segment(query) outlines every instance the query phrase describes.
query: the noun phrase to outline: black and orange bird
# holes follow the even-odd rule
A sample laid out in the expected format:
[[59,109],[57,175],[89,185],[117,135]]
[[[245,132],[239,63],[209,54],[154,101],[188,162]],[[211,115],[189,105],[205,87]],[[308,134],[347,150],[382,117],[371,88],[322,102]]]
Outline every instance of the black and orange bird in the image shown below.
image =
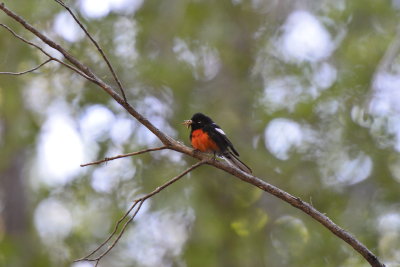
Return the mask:
[[223,130],[209,117],[201,113],[195,113],[190,120],[186,120],[182,123],[188,127],[191,127],[190,140],[193,147],[201,152],[214,153],[214,157],[216,155],[225,159],[229,164],[234,166],[238,168],[244,172],[251,174],[252,170],[248,166],[238,159],[239,154],[234,147],[231,141],[227,137]]

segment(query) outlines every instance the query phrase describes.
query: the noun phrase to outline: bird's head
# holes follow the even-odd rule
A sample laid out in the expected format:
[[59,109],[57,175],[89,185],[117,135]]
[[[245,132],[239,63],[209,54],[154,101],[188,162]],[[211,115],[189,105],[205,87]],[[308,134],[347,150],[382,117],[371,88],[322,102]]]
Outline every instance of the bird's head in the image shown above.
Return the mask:
[[183,123],[183,125],[187,126],[187,128],[192,127],[192,130],[198,129],[210,124],[214,123],[211,118],[201,113],[195,113],[190,120],[185,120]]

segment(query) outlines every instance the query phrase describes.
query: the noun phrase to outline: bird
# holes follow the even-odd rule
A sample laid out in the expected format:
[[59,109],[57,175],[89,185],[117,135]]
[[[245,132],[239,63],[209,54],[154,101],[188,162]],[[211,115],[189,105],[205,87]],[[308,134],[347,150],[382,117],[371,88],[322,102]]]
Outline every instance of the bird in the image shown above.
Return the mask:
[[251,174],[252,170],[248,166],[238,159],[239,154],[235,148],[222,129],[209,117],[201,113],[195,113],[190,120],[185,120],[182,124],[186,126],[191,129],[190,136],[191,145],[197,150],[208,153],[213,153],[215,158],[216,155],[226,160],[230,165],[235,167],[246,173]]

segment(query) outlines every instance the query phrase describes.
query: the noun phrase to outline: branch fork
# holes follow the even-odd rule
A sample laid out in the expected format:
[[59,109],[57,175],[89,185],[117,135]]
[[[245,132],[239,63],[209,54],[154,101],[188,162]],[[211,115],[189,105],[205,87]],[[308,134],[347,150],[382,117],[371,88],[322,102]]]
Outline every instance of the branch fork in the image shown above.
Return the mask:
[[[207,160],[203,160],[198,162],[168,181],[151,192],[140,198],[136,199],[126,213],[119,219],[114,228],[114,229],[107,239],[100,244],[97,248],[87,255],[85,257],[75,260],[75,262],[84,261],[91,261],[95,262],[95,267],[104,256],[105,256],[113,249],[120,239],[125,231],[129,223],[134,219],[141,208],[144,202],[151,197],[157,194],[180,179],[188,173],[199,167],[207,162]],[[95,254],[107,244],[109,244],[110,240],[115,236],[115,240],[110,244],[106,250],[96,257],[91,257]],[[133,215],[124,223],[118,235],[116,234],[119,228],[122,223],[128,216],[134,209]]]

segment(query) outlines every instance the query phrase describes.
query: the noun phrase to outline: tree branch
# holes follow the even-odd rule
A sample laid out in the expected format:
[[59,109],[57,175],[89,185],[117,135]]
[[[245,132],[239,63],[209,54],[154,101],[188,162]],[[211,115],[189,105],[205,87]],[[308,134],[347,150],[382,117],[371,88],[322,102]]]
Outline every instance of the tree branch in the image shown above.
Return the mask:
[[82,164],[79,166],[83,167],[91,165],[94,165],[106,162],[117,159],[121,158],[126,157],[137,155],[149,152],[163,150],[163,149],[167,149],[169,147],[163,146],[160,147],[152,148],[141,150],[142,151],[133,152],[126,154],[118,155],[113,157],[105,158],[105,159],[92,162],[84,164]]
[[[213,166],[222,170],[275,196],[307,214],[328,229],[334,234],[349,244],[374,267],[382,267],[384,266],[372,252],[348,232],[341,228],[325,215],[317,210],[309,204],[294,196],[254,176],[243,172],[225,163],[215,160],[209,160],[209,155],[195,151],[173,139],[157,128],[116,93],[112,87],[95,75],[93,71],[74,57],[61,46],[48,38],[37,30],[23,19],[5,7],[4,4],[0,4],[0,9],[28,30],[38,37],[45,43],[62,53],[66,59],[80,71],[84,73],[88,79],[99,86],[124,108],[130,114],[159,138],[166,148],[176,151],[201,160],[196,167],[204,163]],[[138,200],[139,205],[137,211],[140,209],[142,201],[152,196],[171,184],[190,171],[190,168],[180,175],[176,177],[166,184],[158,188],[146,197]],[[108,249],[102,254],[106,255],[118,241]],[[132,216],[124,226],[123,231],[126,226],[133,218]],[[118,240],[122,236],[123,230],[117,238]],[[91,260],[97,263],[99,259]],[[138,213],[135,211],[134,216]]]
[[[149,198],[157,194],[167,187],[171,185],[193,170],[209,161],[209,158],[198,162],[187,169],[167,182],[157,188],[143,197],[136,199],[126,213],[120,218],[115,226],[113,231],[105,241],[98,246],[98,247],[85,257],[75,260],[75,262],[82,261],[95,261],[97,266],[98,262],[113,249],[120,239],[125,231],[128,225],[135,217],[141,208],[143,203]],[[109,242],[115,235],[120,225],[136,206],[137,207],[132,216],[125,223],[122,228],[120,232],[110,246],[101,254],[95,258],[89,258],[97,252]]]
[[87,79],[99,86],[124,108],[130,114],[135,118],[155,135],[159,138],[162,143],[167,146],[178,143],[176,141],[161,131],[156,127],[146,118],[134,109],[130,104],[126,102],[115,92],[113,88],[97,76],[94,73],[91,69],[82,63],[78,60],[60,45],[50,39],[46,36],[40,32],[21,17],[16,14],[10,10],[1,2],[0,9],[6,14],[13,19],[19,23],[26,29],[35,35],[45,43],[51,47],[57,50],[72,64],[78,69],[89,77]]
[[211,163],[207,163],[225,171],[248,183],[258,187],[264,191],[269,193],[286,202],[307,214],[316,220],[334,234],[347,243],[352,247],[369,262],[372,267],[385,267],[373,253],[363,244],[348,232],[336,224],[328,217],[306,202],[297,197],[293,196],[285,191],[266,182],[255,176],[245,173],[238,169],[233,168],[227,164],[217,161]]
[[51,59],[49,59],[35,67],[31,69],[21,72],[0,72],[0,74],[13,75],[21,75],[26,74],[32,72],[36,70],[53,60],[53,59],[49,58]]
[[95,46],[99,52],[102,56],[107,65],[115,80],[121,92],[123,98],[126,103],[127,101],[126,96],[123,88],[121,83],[110,62],[100,46],[97,41],[96,41],[82,24],[69,7],[64,4],[62,0],[53,0],[55,1],[67,10],[76,22],[85,33],[87,37],[88,37]]
[[[53,57],[42,48],[34,43],[27,40],[21,36],[19,35],[9,27],[8,26],[1,23],[0,22],[0,26],[4,28],[9,31],[12,35],[20,40],[25,43],[29,45],[34,47],[39,50],[44,54],[50,59],[55,61],[63,65],[77,73],[83,77],[89,80],[91,80],[91,78],[87,76],[87,75],[83,73],[78,69],[58,59]],[[1,9],[1,4],[0,7]]]

